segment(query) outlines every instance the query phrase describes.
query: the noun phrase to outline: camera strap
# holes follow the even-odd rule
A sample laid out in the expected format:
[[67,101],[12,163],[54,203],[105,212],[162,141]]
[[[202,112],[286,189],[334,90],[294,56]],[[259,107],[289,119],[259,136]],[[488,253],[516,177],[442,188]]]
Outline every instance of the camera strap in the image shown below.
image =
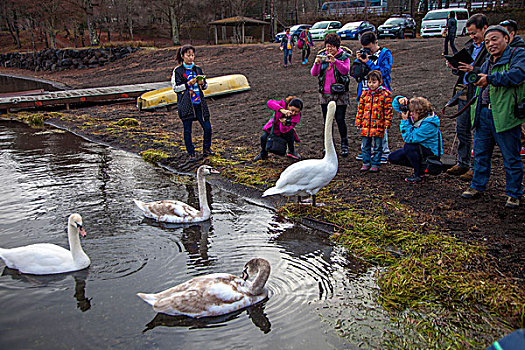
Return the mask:
[[458,117],[460,115],[475,102],[478,96],[474,95],[466,104],[466,105],[457,112],[451,115],[447,115],[445,111],[446,108],[452,105],[454,105],[459,98],[463,93],[466,88],[466,87],[457,92],[445,105],[442,110],[442,114],[444,118],[448,118],[450,119]]

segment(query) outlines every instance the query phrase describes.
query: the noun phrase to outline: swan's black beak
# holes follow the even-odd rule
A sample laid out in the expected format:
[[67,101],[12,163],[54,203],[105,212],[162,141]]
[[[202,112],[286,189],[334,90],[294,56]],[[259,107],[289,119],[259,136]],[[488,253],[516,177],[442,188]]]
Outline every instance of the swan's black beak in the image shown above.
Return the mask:
[[86,233],[82,225],[78,223],[76,223],[77,227],[78,228],[80,233],[82,237],[85,237],[86,235]]
[[241,278],[246,281],[249,277],[249,274],[247,272],[247,268],[245,268],[242,273],[242,277]]
[[211,170],[210,168],[210,173],[213,174],[220,174],[220,171],[212,168]]

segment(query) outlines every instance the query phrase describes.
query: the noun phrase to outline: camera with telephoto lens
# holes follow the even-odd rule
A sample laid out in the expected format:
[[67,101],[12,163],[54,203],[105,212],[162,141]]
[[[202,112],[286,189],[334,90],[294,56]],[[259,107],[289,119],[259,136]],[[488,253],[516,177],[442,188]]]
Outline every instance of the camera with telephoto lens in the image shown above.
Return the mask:
[[370,54],[371,56],[371,50],[367,48],[363,48],[359,50],[357,54],[358,54],[361,59],[366,59]]
[[409,103],[405,104],[400,104],[399,109],[399,110],[401,113],[405,113],[409,111]]
[[465,81],[469,84],[473,84],[479,81],[480,77],[477,73],[473,72],[469,72],[465,74]]

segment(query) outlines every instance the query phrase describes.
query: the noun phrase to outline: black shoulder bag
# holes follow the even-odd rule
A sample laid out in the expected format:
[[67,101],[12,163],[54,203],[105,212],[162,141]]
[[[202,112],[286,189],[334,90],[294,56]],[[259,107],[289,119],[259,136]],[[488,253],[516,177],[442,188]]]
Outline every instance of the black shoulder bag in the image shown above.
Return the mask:
[[[438,175],[442,173],[443,169],[443,165],[440,159],[441,158],[441,154],[437,156],[432,154],[433,155],[424,156],[420,145],[419,149],[422,159],[422,163],[424,172],[430,175]],[[442,142],[441,135],[440,131],[438,129],[438,135],[439,139],[438,146],[438,151],[439,153],[442,146]]]
[[273,118],[272,129],[271,127],[270,133],[267,139],[266,147],[266,151],[280,156],[284,156],[286,154],[287,146],[287,141],[282,137],[274,134],[273,132],[275,124],[275,119],[276,115],[275,112],[272,118]]

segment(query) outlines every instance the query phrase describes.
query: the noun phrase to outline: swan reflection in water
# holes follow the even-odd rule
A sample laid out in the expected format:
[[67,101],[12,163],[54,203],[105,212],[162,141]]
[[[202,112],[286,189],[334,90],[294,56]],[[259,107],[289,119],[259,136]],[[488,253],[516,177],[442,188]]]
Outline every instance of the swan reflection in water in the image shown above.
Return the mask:
[[90,270],[86,269],[70,273],[47,275],[38,275],[22,274],[17,270],[5,267],[2,273],[2,276],[9,276],[14,280],[21,281],[25,283],[28,283],[35,287],[45,287],[51,284],[65,280],[68,276],[72,276],[75,282],[75,291],[74,296],[77,301],[77,308],[83,312],[88,311],[91,307],[91,298],[86,297],[86,281]]
[[250,319],[256,327],[258,327],[265,335],[271,331],[271,324],[268,318],[264,312],[265,305],[269,298],[267,298],[256,304],[240,310],[227,314],[219,316],[198,318],[193,318],[186,316],[173,316],[161,313],[157,313],[153,319],[148,323],[142,333],[144,333],[158,326],[173,327],[188,327],[189,329],[206,328],[213,328],[226,326],[226,323],[237,318],[246,311]]

